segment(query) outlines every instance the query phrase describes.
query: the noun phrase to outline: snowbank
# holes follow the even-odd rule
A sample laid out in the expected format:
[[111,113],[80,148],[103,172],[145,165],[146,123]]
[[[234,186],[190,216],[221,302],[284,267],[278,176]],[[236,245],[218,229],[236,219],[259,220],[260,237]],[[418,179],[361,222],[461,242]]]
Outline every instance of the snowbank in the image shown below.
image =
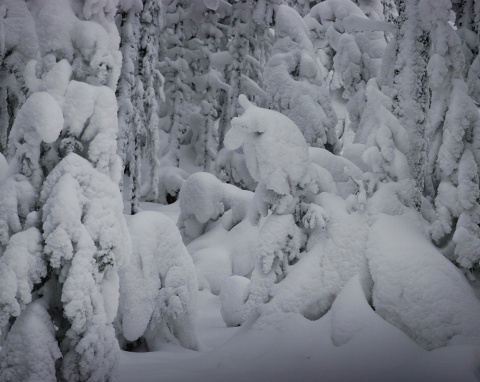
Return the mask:
[[445,345],[456,336],[476,337],[480,336],[480,305],[471,288],[467,283],[463,274],[430,243],[425,229],[416,216],[411,213],[398,216],[381,215],[370,230],[367,257],[374,284],[373,291],[373,304],[377,312],[388,321],[402,330],[418,343],[427,349],[434,349]]

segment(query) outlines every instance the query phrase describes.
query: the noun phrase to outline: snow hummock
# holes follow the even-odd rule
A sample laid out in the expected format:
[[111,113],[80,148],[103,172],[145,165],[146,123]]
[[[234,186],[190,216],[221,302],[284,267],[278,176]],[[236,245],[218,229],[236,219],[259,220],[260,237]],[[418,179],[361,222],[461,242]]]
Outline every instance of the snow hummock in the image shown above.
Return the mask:
[[373,291],[373,303],[378,314],[401,329],[417,342],[427,349],[434,349],[448,344],[455,336],[474,337],[480,338],[480,306],[471,288],[467,283],[462,273],[448,260],[442,256],[428,240],[427,232],[418,219],[407,215],[403,217],[384,215],[372,226],[369,235],[369,246],[367,257],[374,284]]

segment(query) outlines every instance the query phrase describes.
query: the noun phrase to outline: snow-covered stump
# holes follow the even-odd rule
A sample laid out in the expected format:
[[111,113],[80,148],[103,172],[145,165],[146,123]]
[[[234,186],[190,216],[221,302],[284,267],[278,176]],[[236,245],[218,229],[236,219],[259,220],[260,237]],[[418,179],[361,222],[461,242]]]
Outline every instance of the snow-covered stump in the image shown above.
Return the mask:
[[161,344],[167,342],[178,343],[186,348],[194,349],[198,347],[196,332],[195,316],[196,312],[197,278],[192,260],[183,243],[179,232],[172,221],[165,215],[155,212],[142,212],[128,218],[128,224],[134,248],[130,264],[122,269],[120,276],[120,304],[119,313],[117,318],[122,335],[128,341],[135,341],[143,336],[150,351],[161,349]]
[[239,326],[244,322],[245,316],[245,304],[247,297],[247,292],[250,281],[249,279],[241,276],[231,276],[222,283],[220,294],[221,306],[221,314],[224,321],[228,328],[229,327]]

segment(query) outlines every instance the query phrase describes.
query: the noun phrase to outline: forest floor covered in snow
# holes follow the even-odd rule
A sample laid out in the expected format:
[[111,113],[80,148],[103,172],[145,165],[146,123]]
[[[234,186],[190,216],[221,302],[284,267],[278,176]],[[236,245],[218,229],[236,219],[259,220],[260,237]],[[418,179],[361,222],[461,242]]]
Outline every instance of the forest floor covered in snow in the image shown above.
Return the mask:
[[[207,290],[200,291],[198,296],[197,329],[199,344],[199,351],[188,350],[173,344],[164,344],[158,352],[121,352],[119,375],[120,381],[263,381],[450,381],[480,381],[480,341],[471,337],[455,337],[445,346],[427,352],[400,330],[386,321],[373,310],[363,290],[359,276],[354,276],[336,298],[330,310],[318,320],[309,320],[299,313],[289,313],[270,325],[260,320],[248,322],[237,328],[226,327],[220,312],[221,305],[220,298]],[[400,252],[407,246],[414,247],[428,255],[428,247],[422,247],[420,238],[408,232],[402,232],[403,242],[395,242],[396,233],[389,236],[392,231],[388,224],[397,224],[399,229],[408,230],[408,217],[395,217],[396,223],[387,217],[371,228],[371,234],[379,235],[376,249]],[[179,214],[177,204],[166,206],[143,202],[142,209],[163,212],[175,222]],[[398,264],[399,268],[408,265],[408,258]],[[434,273],[421,276],[428,282]],[[417,318],[421,325],[422,316]],[[392,273],[390,280],[396,276]]]

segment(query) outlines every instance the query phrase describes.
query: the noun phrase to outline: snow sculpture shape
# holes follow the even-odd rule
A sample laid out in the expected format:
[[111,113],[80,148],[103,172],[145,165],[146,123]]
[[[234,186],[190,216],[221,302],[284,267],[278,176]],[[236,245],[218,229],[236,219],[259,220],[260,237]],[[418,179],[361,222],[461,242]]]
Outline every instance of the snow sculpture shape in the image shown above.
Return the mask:
[[281,195],[288,195],[292,189],[308,171],[309,161],[307,144],[302,134],[292,120],[277,112],[259,108],[249,102],[245,95],[239,95],[239,102],[245,111],[243,115],[232,120],[232,126],[225,138],[225,145],[228,149],[233,150],[243,146],[248,170],[256,181],[264,181],[267,188]]

